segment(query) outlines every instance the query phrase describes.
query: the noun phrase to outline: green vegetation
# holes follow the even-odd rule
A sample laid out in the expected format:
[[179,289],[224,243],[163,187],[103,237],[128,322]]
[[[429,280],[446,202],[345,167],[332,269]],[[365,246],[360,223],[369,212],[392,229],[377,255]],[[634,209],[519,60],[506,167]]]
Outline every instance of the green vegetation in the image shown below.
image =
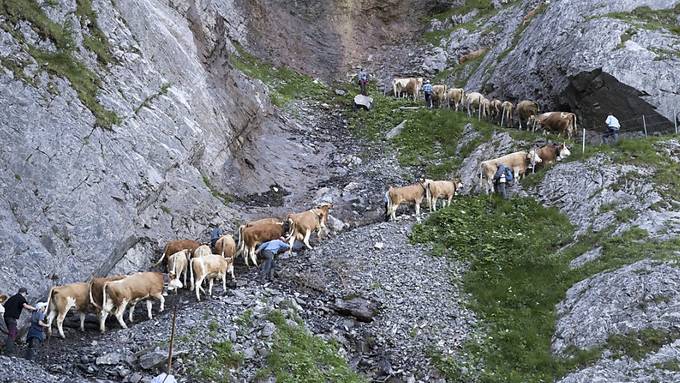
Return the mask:
[[97,16],[93,9],[91,0],[76,0],[77,5],[76,14],[80,19],[80,24],[87,27],[89,35],[85,34],[83,44],[86,48],[94,53],[101,64],[106,65],[114,61],[110,51],[110,47],[107,38],[98,26],[97,21]]
[[192,373],[206,381],[225,383],[230,382],[229,376],[224,373],[225,368],[237,368],[243,361],[243,354],[234,351],[232,343],[228,341],[216,343],[212,344],[212,350],[215,354],[214,358],[205,359],[200,361]]
[[621,335],[613,335],[608,338],[606,348],[612,352],[612,359],[618,359],[627,356],[639,361],[651,352],[658,351],[664,345],[671,343],[676,339],[680,338],[680,333],[677,331],[670,331],[648,328],[636,333]]
[[253,317],[253,313],[252,309],[246,309],[241,315],[241,316],[234,321],[239,327],[246,328],[250,328],[252,325]]
[[366,379],[351,370],[344,359],[337,354],[337,345],[325,342],[320,338],[310,334],[307,330],[300,326],[288,324],[280,311],[272,311],[268,317],[277,327],[271,352],[268,356],[266,367],[258,372],[258,377],[274,376],[277,382],[287,383],[292,382],[316,382],[320,383],[331,382],[343,382],[347,383],[362,382],[367,382]]
[[669,136],[663,137],[653,137],[629,139],[622,139],[614,145],[587,146],[584,154],[579,150],[572,151],[572,155],[565,160],[568,161],[574,161],[586,159],[598,153],[605,153],[614,163],[621,164],[635,165],[643,167],[650,167],[654,169],[654,173],[651,178],[655,185],[657,191],[662,195],[670,200],[677,199],[677,192],[680,188],[680,180],[677,176],[680,172],[680,164],[672,160],[671,157],[663,153],[659,148],[662,142],[668,140]]
[[634,29],[632,28],[628,28],[620,37],[621,41],[619,45],[618,44],[618,48],[622,48],[624,47],[626,42],[633,38],[637,33],[638,32]]
[[[101,86],[101,80],[95,73],[82,63],[77,60],[74,55],[74,44],[69,25],[62,26],[50,20],[45,14],[35,0],[3,0],[0,4],[0,12],[7,20],[2,24],[2,28],[23,44],[27,52],[37,61],[41,68],[56,76],[68,79],[81,101],[95,116],[97,126],[107,129],[120,122],[120,118],[113,112],[105,109],[97,100],[97,92]],[[79,0],[76,15],[89,20],[89,27],[90,35],[85,42],[85,46],[96,54],[100,62],[106,63],[111,61],[109,46],[103,34],[96,25],[96,16],[91,7],[90,1]],[[42,38],[52,41],[56,48],[56,52],[44,51],[26,43],[22,34],[13,26],[23,20],[28,22],[36,33]]]
[[636,213],[634,209],[630,208],[624,208],[624,209],[617,211],[615,215],[616,220],[621,223],[629,222],[636,218],[638,214]]
[[623,12],[609,13],[600,17],[616,18],[645,29],[654,30],[664,29],[676,35],[680,35],[680,26],[676,20],[680,15],[680,2],[674,8],[654,10],[647,6],[638,7],[631,12]]
[[432,17],[441,21],[455,15],[464,15],[476,9],[478,10],[480,16],[487,15],[495,11],[493,4],[491,0],[465,0],[464,5],[460,6],[461,7],[450,8],[443,12],[433,15]]
[[150,106],[154,99],[163,95],[167,94],[167,92],[171,85],[170,83],[164,83],[160,88],[158,92],[151,95],[144,99],[142,103],[136,108],[135,107],[134,113],[137,114],[142,108],[147,107],[147,108]]
[[283,67],[278,68],[269,63],[264,62],[248,52],[240,46],[236,45],[238,54],[230,55],[230,63],[246,75],[260,80],[270,88],[271,92],[270,96],[273,104],[282,107],[292,100],[299,99],[322,99],[328,97],[329,89],[321,83],[316,82],[309,77],[299,73],[289,68]]
[[216,188],[212,184],[207,176],[203,175],[202,178],[205,185],[214,197],[220,200],[224,205],[228,205],[235,200],[235,196],[230,194],[224,193],[220,191]]
[[[482,339],[472,340],[465,345],[466,360],[456,360],[442,356],[435,351],[430,354],[433,362],[451,382],[476,380],[486,382],[538,382],[553,381],[576,367],[585,365],[599,358],[604,348],[589,350],[569,350],[569,358],[555,358],[550,351],[551,338],[554,333],[555,305],[562,300],[567,289],[577,282],[597,273],[618,268],[644,258],[671,259],[677,258],[673,252],[680,244],[680,239],[665,241],[648,240],[646,231],[634,228],[616,237],[611,237],[613,229],[587,234],[560,252],[561,247],[572,241],[573,228],[566,218],[554,208],[546,209],[533,199],[519,198],[506,201],[484,196],[454,198],[451,206],[432,214],[426,222],[413,228],[412,241],[423,243],[433,243],[433,254],[451,256],[470,262],[470,268],[463,280],[463,287],[473,298],[470,306],[483,321],[488,335]],[[642,343],[650,346],[636,351],[629,347],[615,346],[618,338],[614,337],[609,348],[620,350],[620,354],[635,355],[666,341],[643,333]],[[602,256],[575,270],[569,268],[569,261],[597,246],[602,246]],[[479,370],[468,366],[484,364],[484,370],[479,377],[468,376],[462,372]]]

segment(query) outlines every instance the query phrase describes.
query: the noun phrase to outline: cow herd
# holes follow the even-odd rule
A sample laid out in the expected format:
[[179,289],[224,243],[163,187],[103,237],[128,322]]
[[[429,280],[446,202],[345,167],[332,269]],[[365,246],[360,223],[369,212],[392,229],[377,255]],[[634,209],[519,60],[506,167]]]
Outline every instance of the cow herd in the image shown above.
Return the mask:
[[[566,144],[549,143],[541,147],[536,147],[526,151],[520,151],[512,153],[493,159],[486,160],[481,162],[479,168],[480,189],[484,190],[487,194],[495,190],[493,178],[501,164],[512,170],[514,179],[518,180],[524,177],[529,169],[533,171],[542,166],[549,165],[566,158],[571,154]],[[422,179],[413,184],[401,187],[394,187],[390,186],[384,197],[385,207],[385,216],[387,220],[395,220],[397,210],[400,204],[414,204],[416,217],[420,221],[420,206],[424,199],[428,204],[430,211],[436,211],[438,198],[444,198],[443,206],[448,206],[452,199],[463,186],[459,177],[451,180],[436,181],[428,179]]]
[[[462,88],[451,88],[443,84],[434,84],[432,88],[432,103],[434,107],[455,109],[456,111],[466,110],[469,116],[476,115],[481,119],[486,119],[504,127],[513,126],[515,109],[517,113],[518,128],[521,130],[525,127],[534,131],[538,129],[564,136],[571,139],[576,131],[576,117],[574,113],[564,112],[552,112],[540,113],[539,105],[535,101],[525,100],[518,102],[516,106],[511,101],[503,101],[496,99],[490,99],[478,92],[468,92]],[[414,100],[418,98],[422,89],[424,80],[421,76],[412,78],[394,78],[391,83],[394,96],[400,98],[412,96]]]
[[[216,279],[221,280],[225,292],[227,273],[234,280],[234,259],[241,255],[248,266],[248,259],[257,266],[256,246],[261,243],[287,236],[292,251],[294,241],[298,240],[303,242],[307,248],[312,248],[309,243],[310,235],[316,231],[321,239],[327,232],[326,226],[332,203],[323,203],[314,208],[300,213],[290,213],[285,220],[274,218],[264,218],[241,225],[238,230],[238,244],[230,234],[222,235],[212,246],[192,240],[174,240],[167,243],[160,258],[153,266],[163,263],[167,271],[167,285],[165,284],[166,276],[163,272],[140,272],[129,275],[120,275],[105,277],[94,277],[87,281],[52,287],[49,292],[47,302],[47,315],[48,333],[52,334],[52,324],[55,318],[60,337],[65,338],[63,322],[67,314],[72,308],[80,314],[80,329],[84,332],[84,324],[87,313],[94,313],[98,317],[100,332],[105,332],[106,319],[113,314],[122,328],[127,328],[123,315],[128,309],[128,321],[133,323],[135,305],[142,301],[146,302],[148,319],[152,319],[152,299],[160,302],[159,313],[164,310],[166,291],[176,291],[184,287],[195,292],[197,301],[200,301],[204,282],[208,283],[208,294],[212,295],[213,284]],[[7,298],[3,294],[0,298]]]

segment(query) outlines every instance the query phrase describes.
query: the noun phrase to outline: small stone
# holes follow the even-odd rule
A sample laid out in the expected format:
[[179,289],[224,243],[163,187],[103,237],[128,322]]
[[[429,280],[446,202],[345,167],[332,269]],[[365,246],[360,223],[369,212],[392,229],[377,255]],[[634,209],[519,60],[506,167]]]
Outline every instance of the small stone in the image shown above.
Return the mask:
[[378,242],[374,244],[374,248],[378,250],[382,250],[384,247],[384,243],[382,242]]
[[123,358],[122,357],[119,353],[113,352],[115,353],[109,353],[99,357],[96,360],[96,364],[99,365],[116,365],[120,363]]
[[267,322],[261,332],[262,337],[268,338],[272,336],[276,330],[276,326],[272,323],[271,322]]
[[168,356],[166,352],[162,351],[155,351],[144,354],[139,357],[139,362],[140,366],[144,369],[150,369],[157,366],[163,362],[167,361]]
[[336,95],[342,96],[346,95],[347,92],[345,90],[339,89],[335,89],[335,91],[334,91]]
[[253,347],[249,347],[243,350],[243,354],[244,358],[248,360],[254,358],[256,354],[256,352]]

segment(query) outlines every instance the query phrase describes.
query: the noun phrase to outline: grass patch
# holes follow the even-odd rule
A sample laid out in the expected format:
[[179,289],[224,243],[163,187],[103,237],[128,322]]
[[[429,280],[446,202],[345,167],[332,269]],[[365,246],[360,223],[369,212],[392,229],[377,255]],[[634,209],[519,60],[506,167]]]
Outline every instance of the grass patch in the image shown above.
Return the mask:
[[[101,86],[101,80],[96,74],[73,56],[74,43],[70,31],[70,25],[63,26],[53,22],[47,17],[35,0],[3,0],[0,4],[0,14],[6,17],[7,21],[2,27],[21,43],[29,54],[34,58],[41,68],[54,75],[67,79],[83,104],[94,114],[96,126],[109,129],[115,124],[119,124],[121,120],[115,113],[104,108],[97,100],[97,92]],[[56,52],[43,51],[26,43],[21,33],[17,31],[15,27],[21,21],[26,21],[30,23],[33,30],[42,38],[52,41],[57,49]],[[77,15],[89,18],[91,31],[99,31],[94,33],[101,34],[100,39],[104,37],[96,26],[96,16],[92,10],[90,1],[78,1]],[[96,55],[103,54],[103,46],[108,50],[108,45],[102,45],[106,40],[98,40],[101,50]]]
[[628,28],[620,37],[621,41],[618,46],[619,49],[624,47],[626,42],[632,39],[637,33],[636,29]]
[[627,356],[639,361],[652,352],[657,351],[663,346],[672,342],[676,339],[680,338],[680,331],[670,331],[648,328],[636,333],[621,335],[613,335],[608,338],[606,348],[612,352],[612,359],[618,359]]
[[299,73],[289,68],[283,67],[276,67],[269,63],[263,61],[248,52],[241,45],[236,45],[238,54],[231,55],[229,60],[232,65],[248,76],[259,79],[269,87],[271,91],[270,96],[272,103],[280,107],[284,106],[289,102],[296,99],[314,99],[318,100],[328,98],[330,91],[326,86],[313,80],[308,76]]
[[651,137],[635,139],[621,139],[614,145],[602,145],[586,147],[585,154],[578,150],[572,151],[572,155],[564,161],[574,161],[583,160],[592,156],[598,153],[606,154],[614,163],[634,165],[653,168],[654,172],[650,179],[655,185],[655,189],[663,196],[670,200],[677,199],[677,191],[680,187],[680,180],[677,176],[680,172],[680,163],[675,162],[666,154],[658,148],[662,142],[678,136],[676,135],[668,135],[670,136]]
[[352,371],[345,360],[337,354],[338,345],[324,341],[320,338],[311,334],[301,326],[294,326],[287,324],[283,314],[279,311],[272,311],[268,317],[277,327],[271,352],[267,358],[267,366],[258,372],[258,376],[274,376],[277,382],[317,382],[321,383],[328,382],[343,382],[347,383],[362,382],[369,382],[364,377]]
[[625,208],[621,210],[620,210],[615,213],[615,217],[618,222],[623,223],[629,222],[635,219],[638,215],[633,208]]
[[618,19],[648,30],[657,30],[664,29],[676,35],[680,35],[680,26],[677,21],[677,17],[680,16],[680,3],[669,9],[665,9],[653,10],[647,6],[639,7],[630,12],[617,12],[604,15],[599,17],[605,17]]
[[249,328],[252,326],[253,320],[253,313],[252,309],[246,309],[235,321],[235,322],[239,327],[244,328]]
[[211,350],[215,354],[212,358],[201,360],[195,368],[192,375],[199,376],[202,380],[223,383],[221,382],[227,383],[231,381],[228,375],[224,373],[226,368],[237,368],[243,363],[243,356],[241,353],[233,351],[233,344],[229,341],[223,341],[225,342],[213,343]]
[[[612,229],[584,236],[561,252],[557,251],[572,240],[573,228],[566,217],[553,208],[545,208],[532,199],[518,198],[508,201],[482,196],[454,198],[451,207],[433,213],[423,224],[415,226],[411,239],[415,242],[432,243],[434,255],[448,255],[470,262],[470,269],[464,276],[463,287],[473,298],[470,306],[479,316],[488,333],[484,339],[467,342],[464,352],[469,356],[467,360],[460,361],[432,354],[432,360],[451,381],[516,382],[542,382],[553,381],[575,368],[592,362],[598,358],[602,350],[570,350],[570,357],[562,358],[553,356],[550,349],[555,322],[555,305],[562,301],[567,290],[575,283],[597,273],[618,268],[644,258],[672,259],[674,250],[680,245],[680,239],[662,242],[649,240],[645,231],[636,227],[616,237],[611,237]],[[602,246],[602,257],[575,270],[569,269],[569,261],[597,246]],[[462,372],[481,370],[467,365],[485,364],[481,376],[471,377]]]
[[207,176],[203,175],[202,178],[204,183],[213,196],[221,201],[225,205],[229,205],[230,203],[235,201],[235,197],[233,195],[219,191],[218,189],[214,187]]
[[466,0],[462,6],[450,8],[443,12],[432,15],[432,18],[443,21],[454,15],[465,15],[471,12],[476,9],[479,15],[487,15],[495,11],[493,4],[491,0]]
[[102,30],[98,27],[97,16],[93,9],[91,0],[77,0],[76,16],[80,17],[80,24],[85,27],[86,27],[89,34],[84,35],[83,46],[97,55],[97,59],[102,65],[106,65],[114,61],[113,57],[110,50],[110,46],[106,37]]

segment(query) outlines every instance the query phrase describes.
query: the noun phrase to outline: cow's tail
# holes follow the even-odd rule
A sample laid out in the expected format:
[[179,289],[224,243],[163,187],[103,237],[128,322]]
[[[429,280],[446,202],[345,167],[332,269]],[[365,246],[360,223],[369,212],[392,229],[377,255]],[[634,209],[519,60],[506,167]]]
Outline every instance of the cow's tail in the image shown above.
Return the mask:
[[104,311],[106,311],[106,304],[107,296],[106,292],[109,284],[111,282],[105,282],[102,288],[102,306],[101,310]]
[[165,259],[168,248],[168,245],[166,245],[163,252],[162,257],[152,266],[156,266],[158,265]]
[[191,285],[190,289],[192,292],[195,287],[194,284],[194,270],[193,272],[194,266],[194,261],[198,260],[196,259],[198,258],[192,258],[189,263],[190,279]]
[[88,292],[90,303],[95,307],[100,310],[101,310],[102,307],[96,303],[92,294],[92,289],[93,281],[95,280],[91,280],[88,285]]
[[425,187],[426,200],[427,200],[430,210],[432,210],[432,194],[430,188],[430,183],[428,182]]
[[386,198],[385,207],[385,211],[386,221],[388,221],[390,217],[393,205],[392,201],[390,197],[389,190],[385,192],[385,200]]
[[245,246],[243,238],[243,231],[245,227],[245,225],[240,225],[238,229],[238,233],[239,237],[237,245],[237,250],[235,256],[235,257],[242,253],[244,250],[244,246]]
[[54,291],[55,288],[53,287],[49,289],[48,299],[46,305],[46,309],[48,310],[52,309],[50,307],[50,305]]

